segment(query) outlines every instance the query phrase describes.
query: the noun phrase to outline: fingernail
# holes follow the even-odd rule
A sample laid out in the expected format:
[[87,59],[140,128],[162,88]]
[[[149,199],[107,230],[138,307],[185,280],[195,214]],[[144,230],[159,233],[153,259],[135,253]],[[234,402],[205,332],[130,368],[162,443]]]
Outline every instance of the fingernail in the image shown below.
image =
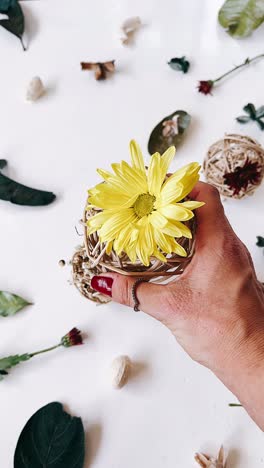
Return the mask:
[[112,297],[112,288],[113,280],[111,277],[99,276],[94,276],[91,281],[91,287],[95,290],[99,292],[108,296]]

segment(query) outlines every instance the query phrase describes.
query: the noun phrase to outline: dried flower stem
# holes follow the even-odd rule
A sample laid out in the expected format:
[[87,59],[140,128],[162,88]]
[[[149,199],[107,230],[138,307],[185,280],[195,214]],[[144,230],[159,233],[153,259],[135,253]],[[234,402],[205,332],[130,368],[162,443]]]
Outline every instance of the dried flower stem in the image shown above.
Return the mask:
[[260,54],[256,56],[250,59],[251,58],[248,58],[241,64],[237,66],[220,76],[219,78],[210,81],[214,81],[212,82],[215,83],[219,81],[230,74],[237,70],[250,64],[254,61],[263,57],[264,57],[264,54]]
[[54,350],[59,347],[62,346],[62,343],[60,343],[56,345],[55,346],[44,349],[33,353],[29,353],[30,357],[34,357],[34,356],[48,352]]

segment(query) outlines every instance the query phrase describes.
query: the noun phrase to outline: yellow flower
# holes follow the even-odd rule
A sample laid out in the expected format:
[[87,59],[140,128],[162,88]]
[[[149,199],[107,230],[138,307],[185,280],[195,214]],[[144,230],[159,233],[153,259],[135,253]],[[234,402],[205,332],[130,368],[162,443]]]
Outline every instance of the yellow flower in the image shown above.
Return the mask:
[[99,169],[98,173],[105,180],[88,191],[89,196],[87,209],[98,208],[102,210],[87,221],[89,235],[97,230],[101,244],[106,242],[107,254],[114,250],[118,256],[124,251],[134,264],[138,258],[147,267],[150,262],[150,257],[155,257],[166,263],[165,254],[175,253],[181,256],[187,256],[186,251],[175,239],[183,237],[192,238],[191,230],[183,223],[194,216],[192,210],[201,207],[204,203],[195,201],[180,201],[185,199],[199,179],[199,171],[200,167],[198,163],[190,163],[166,178],[169,166],[175,154],[175,147],[170,147],[161,157],[159,153],[153,154],[148,168],[146,171],[141,150],[135,141],[130,141],[130,147],[132,166],[124,161],[112,164],[113,173]]

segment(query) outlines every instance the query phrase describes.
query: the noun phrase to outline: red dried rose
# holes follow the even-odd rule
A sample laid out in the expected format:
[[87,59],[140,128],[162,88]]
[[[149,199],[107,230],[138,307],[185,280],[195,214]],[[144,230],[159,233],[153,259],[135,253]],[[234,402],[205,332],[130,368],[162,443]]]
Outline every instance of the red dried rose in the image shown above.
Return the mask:
[[229,186],[229,188],[233,190],[233,195],[238,195],[240,191],[246,191],[249,184],[258,185],[260,181],[262,169],[258,162],[251,162],[248,158],[243,166],[236,167],[235,172],[226,173],[224,176],[224,180],[225,184]]
[[208,94],[212,94],[211,91],[214,85],[214,81],[210,80],[206,80],[208,81],[199,81],[198,90],[199,92],[204,94],[206,95]]
[[61,340],[61,344],[65,347],[69,347],[83,344],[83,340],[82,338],[81,331],[76,328],[73,328],[72,330],[68,332],[65,336],[63,336]]

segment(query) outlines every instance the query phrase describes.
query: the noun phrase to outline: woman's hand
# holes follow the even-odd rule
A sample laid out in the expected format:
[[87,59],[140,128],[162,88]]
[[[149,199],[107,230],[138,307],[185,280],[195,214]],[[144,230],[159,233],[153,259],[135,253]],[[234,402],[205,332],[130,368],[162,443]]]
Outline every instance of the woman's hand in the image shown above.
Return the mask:
[[[196,249],[194,258],[179,279],[166,285],[158,285],[150,283],[141,283],[136,290],[140,305],[140,309],[160,321],[169,328],[183,348],[192,358],[210,369],[234,392],[251,415],[264,430],[264,419],[262,395],[264,391],[264,289],[257,279],[249,252],[233,231],[225,215],[217,190],[213,186],[199,182],[191,194],[192,199],[203,201],[207,204],[196,211],[197,218]],[[92,278],[92,288],[111,296],[114,301],[133,307],[133,301],[131,291],[135,278],[110,273],[103,276]]]

